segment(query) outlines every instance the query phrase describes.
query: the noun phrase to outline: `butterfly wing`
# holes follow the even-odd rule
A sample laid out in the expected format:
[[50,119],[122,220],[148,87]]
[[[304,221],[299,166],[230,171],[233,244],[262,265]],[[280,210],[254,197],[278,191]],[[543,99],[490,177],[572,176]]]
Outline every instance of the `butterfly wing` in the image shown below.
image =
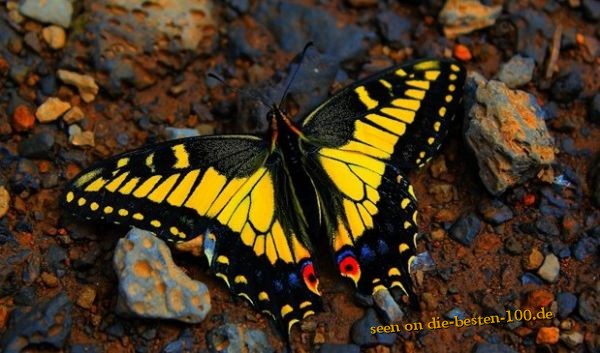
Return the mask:
[[201,239],[193,243],[201,247],[213,273],[222,279],[233,292],[251,302],[258,310],[268,313],[287,331],[295,322],[319,309],[318,282],[306,238],[285,215],[289,212],[278,201],[286,191],[274,185],[281,169],[278,154],[270,154],[267,145],[262,139],[251,136],[206,136],[173,141],[136,150],[106,160],[84,171],[67,186],[63,199],[63,206],[77,216],[126,224],[149,230],[171,243],[179,243]]
[[412,282],[408,272],[416,251],[417,217],[416,201],[412,187],[402,173],[414,167],[422,166],[439,148],[448,126],[459,108],[465,76],[465,70],[455,63],[435,60],[427,60],[392,68],[358,82],[335,95],[314,111],[302,122],[304,162],[318,186],[335,260],[341,274],[352,279],[361,293],[371,294],[382,288],[399,287],[412,297]]

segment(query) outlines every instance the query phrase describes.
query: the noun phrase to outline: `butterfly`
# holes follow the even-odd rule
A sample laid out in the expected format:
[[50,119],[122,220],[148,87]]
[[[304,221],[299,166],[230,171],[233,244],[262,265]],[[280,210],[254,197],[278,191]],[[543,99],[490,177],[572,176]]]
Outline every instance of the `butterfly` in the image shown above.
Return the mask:
[[279,106],[273,105],[267,115],[269,128],[265,136],[243,135],[219,135],[194,137],[164,142],[124,153],[101,162],[83,171],[68,184],[62,199],[63,207],[77,216],[133,226],[148,230],[172,244],[192,243],[203,253],[213,274],[223,280],[233,293],[246,299],[258,310],[272,317],[287,335],[294,324],[322,309],[319,279],[314,257],[316,243],[325,236],[339,274],[350,279],[360,294],[371,295],[380,290],[397,287],[411,298],[415,298],[409,270],[416,253],[417,211],[415,192],[405,175],[407,171],[424,165],[438,150],[460,105],[466,71],[456,62],[442,60],[422,60],[390,68],[358,81],[335,94],[297,123]]

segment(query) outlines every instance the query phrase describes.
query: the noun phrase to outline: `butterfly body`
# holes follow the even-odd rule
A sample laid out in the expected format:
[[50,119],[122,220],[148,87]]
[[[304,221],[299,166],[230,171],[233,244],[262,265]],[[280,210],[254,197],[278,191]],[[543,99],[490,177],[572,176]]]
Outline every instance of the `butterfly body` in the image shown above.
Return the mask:
[[334,264],[342,276],[349,278],[362,294],[370,295],[382,289],[397,287],[414,300],[409,268],[416,252],[417,210],[414,190],[403,173],[407,170],[423,165],[438,149],[459,106],[465,74],[464,69],[452,62],[427,60],[388,69],[358,82],[340,91],[298,123],[275,105],[267,115],[269,130],[264,137],[245,135],[206,136],[170,141],[125,153],[86,169],[68,185],[63,200],[64,207],[79,216],[135,226],[152,231],[171,244],[182,243],[201,237],[201,250],[215,276],[221,278],[234,293],[248,300],[256,309],[269,315],[287,332],[297,322],[321,309],[320,291],[312,244],[321,237],[327,237]]

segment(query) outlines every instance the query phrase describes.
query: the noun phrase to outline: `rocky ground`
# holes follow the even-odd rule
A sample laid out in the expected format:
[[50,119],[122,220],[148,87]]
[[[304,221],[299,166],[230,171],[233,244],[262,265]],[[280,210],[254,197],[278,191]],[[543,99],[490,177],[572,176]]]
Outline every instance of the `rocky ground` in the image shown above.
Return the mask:
[[[167,139],[200,134],[264,131],[264,108],[256,103],[256,93],[278,98],[293,58],[311,40],[317,48],[306,59],[291,90],[291,110],[301,117],[335,91],[358,78],[412,58],[453,56],[469,69],[463,116],[459,117],[440,155],[410,176],[419,199],[421,230],[419,268],[414,272],[421,310],[407,310],[403,322],[428,322],[432,317],[463,318],[481,315],[505,315],[506,310],[527,309],[552,311],[555,319],[469,327],[371,335],[368,328],[399,317],[394,303],[353,297],[351,286],[337,278],[325,259],[321,261],[325,311],[305,321],[292,334],[294,352],[600,352],[600,209],[600,2],[595,0],[501,1],[297,1],[199,0],[183,2],[172,0],[130,1],[6,0],[0,9],[0,346],[1,352],[281,352],[285,346],[269,321],[229,294],[221,283],[208,275],[204,262],[189,254],[171,256],[164,244],[145,233],[129,229],[83,222],[67,216],[57,205],[62,186],[80,170],[101,159],[129,149]],[[150,273],[168,295],[140,298],[124,290],[127,283],[141,286]],[[239,93],[206,76],[214,71]]]

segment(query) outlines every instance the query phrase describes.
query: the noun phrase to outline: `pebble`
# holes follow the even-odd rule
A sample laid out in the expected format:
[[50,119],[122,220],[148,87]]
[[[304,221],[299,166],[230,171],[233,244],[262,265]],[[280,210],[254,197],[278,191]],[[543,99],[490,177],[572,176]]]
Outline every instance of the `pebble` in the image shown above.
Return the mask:
[[553,293],[545,289],[536,289],[529,293],[527,299],[527,303],[529,307],[536,308],[546,307],[554,301],[554,297]]
[[471,246],[475,238],[479,233],[481,229],[481,222],[477,215],[473,213],[469,213],[469,214],[461,216],[453,225],[449,232],[450,237],[456,240],[462,244],[466,246]]
[[580,316],[584,319],[589,322],[596,323],[600,323],[600,287],[600,282],[596,282],[596,288],[592,288],[584,290],[579,297],[578,306],[578,312]]
[[98,93],[99,88],[94,79],[94,78],[88,75],[84,75],[69,71],[65,70],[58,70],[57,75],[63,82],[67,84],[76,86],[80,95],[84,102],[89,103],[94,101],[95,97]]
[[536,338],[536,343],[539,344],[554,344],[558,343],[560,331],[558,327],[541,327],[538,332]]
[[173,140],[183,138],[191,137],[200,136],[200,134],[196,129],[188,128],[180,128],[169,127],[165,128],[166,139],[169,140]]
[[566,103],[571,102],[577,98],[584,87],[583,79],[582,79],[580,71],[575,67],[566,73],[558,77],[554,82],[552,86],[551,91],[552,98],[558,102]]
[[499,225],[504,223],[510,220],[514,217],[514,214],[510,207],[506,205],[501,201],[497,199],[494,199],[489,202],[484,202],[480,204],[479,211],[485,221],[494,225]]
[[488,81],[478,73],[469,73],[465,89],[465,104],[467,115],[465,137],[469,146],[476,156],[479,167],[479,175],[484,185],[489,192],[495,195],[501,194],[507,189],[523,182],[536,175],[542,166],[549,165],[554,162],[554,141],[547,128],[544,119],[544,110],[539,106],[535,97],[523,91],[511,90],[502,82],[493,80]]
[[387,289],[377,290],[373,295],[374,302],[381,311],[384,316],[385,316],[384,321],[391,323],[399,322],[403,319],[405,315],[403,311]]
[[559,275],[560,269],[560,264],[558,258],[553,254],[548,254],[545,258],[543,263],[541,267],[539,268],[538,273],[540,277],[548,282],[553,283],[557,281]]
[[453,320],[455,317],[461,320],[464,320],[467,316],[466,312],[463,310],[459,308],[454,308],[444,314],[444,317],[449,320]]
[[560,230],[557,225],[554,217],[550,216],[542,216],[536,220],[535,225],[537,230],[542,234],[554,237],[558,237],[560,234]]
[[[95,146],[94,132],[90,131],[84,131],[82,132],[80,128],[76,125],[71,125],[69,128],[69,142],[76,146]],[[72,127],[76,127],[73,130]]]
[[117,311],[124,313],[131,313],[144,318],[156,318],[171,319],[189,323],[197,323],[203,321],[211,307],[210,296],[207,288],[203,283],[190,279],[172,260],[169,249],[164,242],[146,231],[133,228],[125,238],[120,239],[117,245],[113,260],[113,265],[119,280]]
[[178,353],[193,352],[193,332],[188,329],[184,329],[176,340],[170,342],[162,349],[161,353]]
[[571,332],[564,332],[560,334],[560,340],[566,344],[569,348],[574,348],[582,344],[584,339],[584,335],[579,332],[573,331],[569,331]]
[[477,0],[447,0],[439,15],[439,21],[444,25],[444,35],[448,38],[454,38],[460,35],[467,34],[476,30],[492,26],[500,15],[502,11],[502,6],[486,6],[482,4]]
[[392,48],[403,48],[410,47],[412,42],[411,39],[411,32],[413,28],[410,19],[400,16],[396,12],[388,10],[377,14],[376,18],[378,27],[383,38]]
[[65,293],[61,292],[50,300],[46,302],[38,303],[31,307],[19,308],[13,309],[10,316],[9,326],[0,340],[0,347],[3,347],[3,353],[19,353],[26,347],[31,344],[46,344],[58,349],[62,348],[66,339],[70,333],[72,325],[72,305]]
[[452,184],[444,183],[435,183],[430,185],[428,189],[428,193],[434,195],[436,202],[441,203],[447,203],[453,200],[454,194],[454,187]]
[[533,248],[530,253],[525,260],[523,265],[526,270],[535,270],[539,268],[544,260],[544,256],[543,255],[537,248]]
[[26,16],[44,23],[52,23],[60,26],[67,29],[71,23],[71,19],[73,12],[73,7],[71,1],[67,0],[26,0],[21,3],[19,9],[20,13]]
[[500,343],[478,343],[476,347],[473,352],[476,353],[518,353],[514,349],[507,345]]
[[3,184],[0,187],[0,218],[4,217],[8,211],[10,206],[10,195],[8,191]]
[[530,82],[532,79],[535,67],[535,60],[531,58],[520,56],[522,55],[515,55],[507,62],[501,65],[498,75],[498,79],[506,84],[510,88],[516,88],[524,85]]
[[63,117],[63,121],[68,124],[72,124],[76,122],[78,122],[84,119],[85,118],[85,114],[83,112],[79,107],[75,106],[65,113]]
[[397,336],[396,333],[381,333],[371,334],[370,328],[382,325],[374,309],[368,307],[363,317],[353,323],[351,330],[351,338],[353,343],[363,347],[367,347],[379,344],[390,345],[394,342]]
[[11,125],[16,131],[21,132],[29,131],[34,127],[35,123],[35,117],[28,106],[24,105],[18,105],[13,112],[12,118]]
[[43,282],[47,287],[52,288],[58,287],[60,283],[58,277],[57,277],[53,274],[49,272],[42,272],[40,276],[40,277]]
[[43,104],[39,106],[35,114],[38,120],[43,123],[51,122],[57,119],[67,111],[71,108],[70,103],[62,101],[60,99],[53,97],[49,97]]
[[85,309],[89,309],[91,308],[96,297],[96,289],[90,285],[86,285],[82,287],[78,293],[78,297],[76,303],[81,307]]
[[61,49],[65,46],[66,40],[66,34],[65,30],[61,27],[55,25],[51,25],[42,29],[42,37],[49,47],[55,50]]
[[595,123],[600,123],[600,93],[597,93],[590,102],[589,111],[589,120]]
[[577,305],[577,298],[574,294],[567,292],[562,292],[556,295],[556,299],[558,306],[558,317],[562,319],[566,318],[573,312]]
[[470,50],[466,45],[460,44],[456,44],[454,47],[453,52],[453,56],[457,59],[464,62],[470,61],[473,57]]
[[274,351],[267,338],[266,334],[260,330],[249,330],[242,326],[231,324],[226,324],[209,331],[206,336],[208,349],[212,353],[237,353],[241,352],[248,353],[273,353]]
[[52,148],[55,142],[54,138],[54,134],[44,131],[43,132],[37,133],[20,142],[18,146],[18,151],[20,156],[28,158],[47,158],[50,156]]
[[321,353],[360,353],[360,346],[352,344],[341,344],[325,343],[319,348],[318,352]]

